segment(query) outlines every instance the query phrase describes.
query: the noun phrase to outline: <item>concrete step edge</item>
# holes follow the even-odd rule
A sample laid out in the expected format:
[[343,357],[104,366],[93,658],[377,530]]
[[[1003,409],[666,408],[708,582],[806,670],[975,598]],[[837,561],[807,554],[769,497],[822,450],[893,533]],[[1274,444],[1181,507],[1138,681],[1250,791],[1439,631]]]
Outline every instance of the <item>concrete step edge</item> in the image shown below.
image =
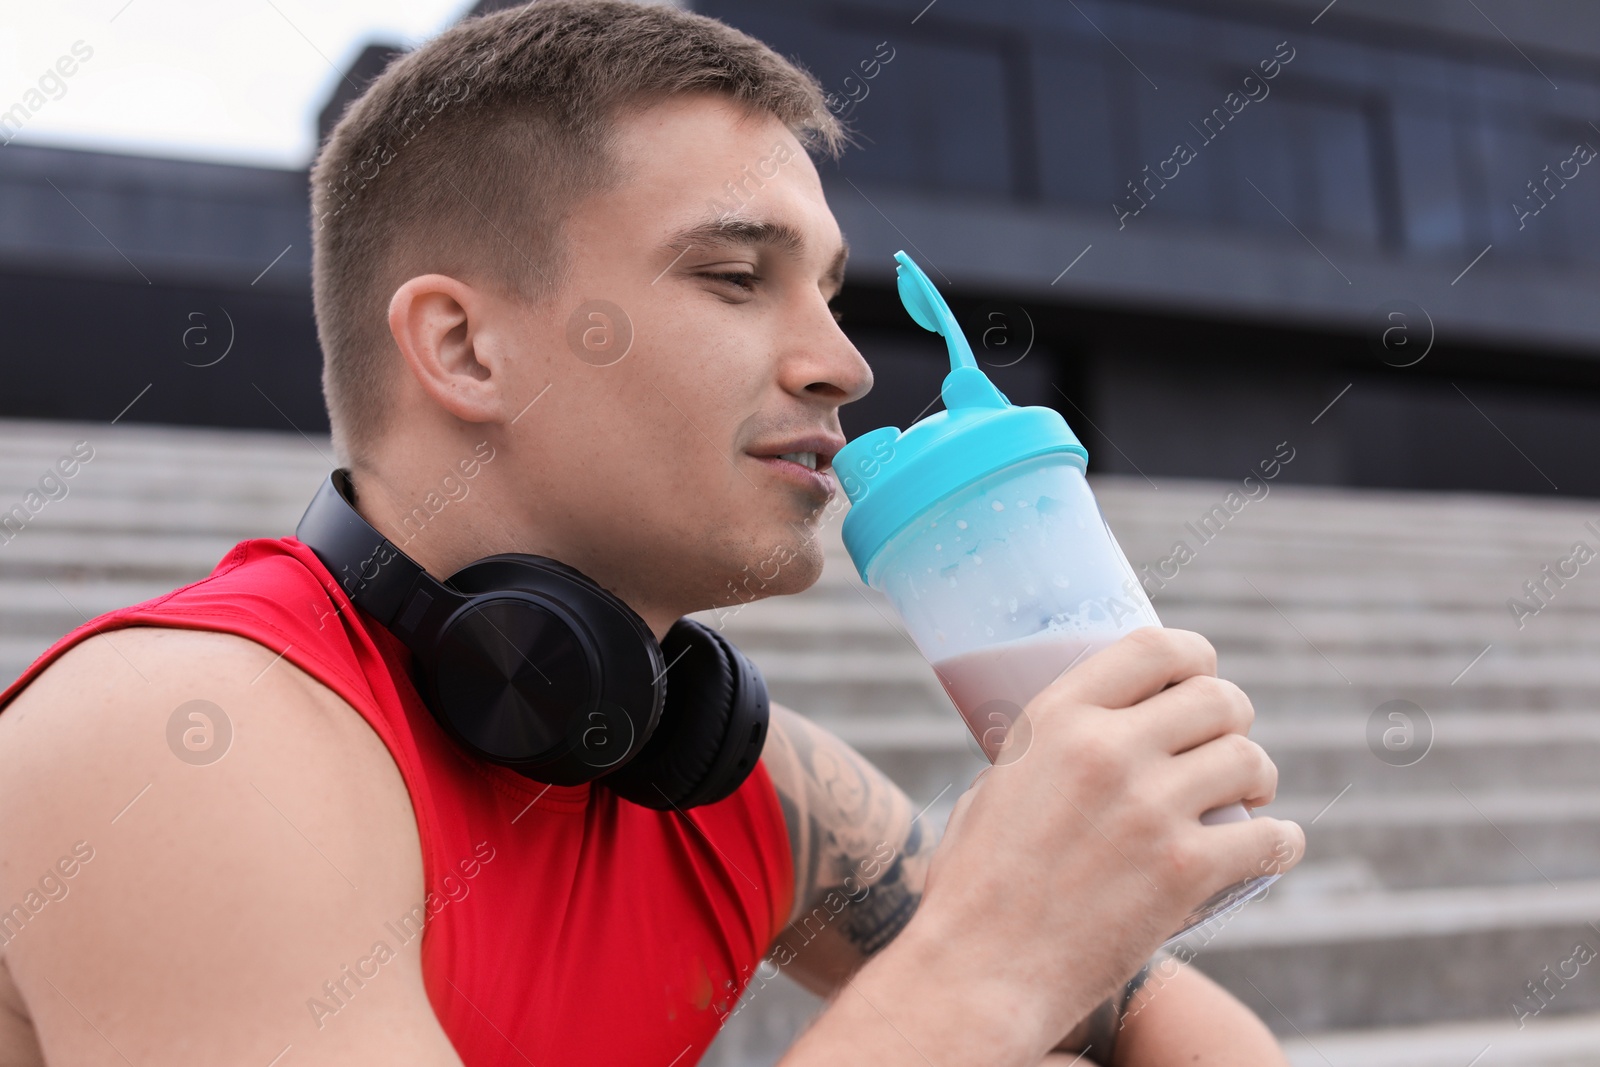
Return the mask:
[[1590,925],[1600,913],[1600,880],[1564,880],[1558,886],[1543,882],[1487,886],[1436,888],[1297,897],[1290,893],[1247,905],[1218,928],[1206,952],[1250,952],[1275,949],[1301,950],[1314,945],[1343,945],[1364,942],[1443,938],[1476,932],[1571,927],[1591,929],[1600,941],[1600,929]]
[[1600,1014],[1539,1016],[1520,1028],[1507,1011],[1507,1019],[1448,1023],[1357,1031],[1333,1031],[1291,1037],[1283,1041],[1284,1050],[1294,1067],[1542,1067],[1566,1067],[1571,1064],[1593,1063],[1600,1058]]

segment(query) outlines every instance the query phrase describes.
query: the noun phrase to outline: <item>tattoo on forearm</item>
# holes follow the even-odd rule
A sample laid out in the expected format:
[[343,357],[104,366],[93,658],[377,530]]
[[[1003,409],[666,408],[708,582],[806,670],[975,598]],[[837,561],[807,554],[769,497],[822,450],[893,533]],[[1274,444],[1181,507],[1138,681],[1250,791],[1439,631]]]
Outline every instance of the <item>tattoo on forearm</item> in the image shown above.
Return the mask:
[[889,943],[907,924],[919,903],[921,894],[912,890],[904,881],[904,858],[898,856],[878,883],[864,890],[860,900],[855,901],[844,917],[841,928],[844,935],[866,956],[876,953]]
[[828,925],[862,960],[883,948],[906,926],[921,900],[923,879],[932,850],[932,834],[914,817],[908,798],[893,782],[843,743],[791,713],[775,717],[768,758],[782,762],[783,772],[774,778],[789,828],[797,887],[789,940],[807,943]]

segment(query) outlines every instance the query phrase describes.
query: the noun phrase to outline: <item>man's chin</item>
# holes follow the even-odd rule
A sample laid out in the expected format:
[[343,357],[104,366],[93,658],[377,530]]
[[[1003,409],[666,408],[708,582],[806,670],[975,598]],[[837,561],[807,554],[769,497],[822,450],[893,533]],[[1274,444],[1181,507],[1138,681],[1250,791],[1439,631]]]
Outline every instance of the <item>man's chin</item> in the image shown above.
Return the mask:
[[777,596],[792,595],[809,589],[821,576],[825,556],[820,541],[815,537],[801,537],[797,528],[789,536],[770,542],[774,547],[758,554],[752,560],[741,560],[728,568],[726,580],[717,586],[715,598],[716,607],[725,608]]

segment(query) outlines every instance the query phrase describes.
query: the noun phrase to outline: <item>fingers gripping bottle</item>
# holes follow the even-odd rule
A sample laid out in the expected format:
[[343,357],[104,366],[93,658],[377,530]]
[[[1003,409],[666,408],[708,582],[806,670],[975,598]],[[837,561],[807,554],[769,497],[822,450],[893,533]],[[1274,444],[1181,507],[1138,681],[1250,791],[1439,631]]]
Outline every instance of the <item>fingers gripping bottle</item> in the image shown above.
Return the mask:
[[[990,761],[1023,758],[1031,729],[1022,708],[1059,675],[1134,628],[1161,624],[1085,481],[1087,453],[1059,413],[1047,407],[1014,407],[978,367],[969,345],[946,303],[923,272],[903,251],[896,253],[898,289],[905,308],[919,325],[946,338],[952,366],[941,387],[945,408],[907,428],[882,427],[858,437],[838,453],[832,464],[852,505],[842,524],[842,538],[863,580],[889,599]],[[1173,939],[1259,895],[1278,875],[1248,879],[1217,894],[1189,917]],[[1237,803],[1205,812],[1200,821],[1210,824],[1248,819],[1249,811]]]

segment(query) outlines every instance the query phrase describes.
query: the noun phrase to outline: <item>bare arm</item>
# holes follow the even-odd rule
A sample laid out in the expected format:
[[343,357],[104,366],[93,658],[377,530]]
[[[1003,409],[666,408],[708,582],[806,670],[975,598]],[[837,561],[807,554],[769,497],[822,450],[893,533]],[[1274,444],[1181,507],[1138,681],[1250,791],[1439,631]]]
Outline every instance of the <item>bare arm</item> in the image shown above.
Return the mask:
[[[936,828],[917,816],[907,795],[890,779],[837,736],[783,706],[774,704],[766,760],[788,824],[797,888],[790,924],[777,939],[770,957],[795,980],[814,993],[830,995],[908,924],[921,900],[929,863],[938,837]],[[1088,1014],[1057,1048],[1092,1055],[1108,1063],[1119,1032],[1117,1008],[1123,998],[1119,993]],[[1154,1012],[1158,1030],[1163,1012]]]
[[1181,1063],[1204,1067],[1288,1067],[1288,1061],[1274,1036],[1249,1008],[1194,967],[1173,957],[1163,957],[1151,965],[1148,979],[1128,1003],[1124,1026],[1117,1040],[1114,1067]]
[[[224,634],[137,627],[91,639],[67,652],[0,716],[0,907],[43,887],[48,899],[30,918],[6,932],[5,960],[48,1063],[77,1065],[267,1063],[309,1065],[383,1061],[460,1067],[424,993],[418,944],[400,945],[383,923],[412,909],[424,896],[419,839],[405,786],[381,741],[351,707],[268,648]],[[223,709],[234,734],[224,757],[207,764],[184,761],[169,744],[169,721],[178,707],[201,698]],[[205,751],[203,724],[185,718],[193,747]],[[389,942],[390,958],[375,961],[377,943]],[[359,968],[370,975],[360,983],[347,976]],[[314,1011],[317,1000],[338,1010]]]
[[[829,1006],[784,1058],[785,1067],[831,1062],[842,1056],[887,1064],[924,1063],[931,1048],[944,1063],[1037,1065],[1070,1029],[1095,1026],[1095,1007],[1120,993],[1130,974],[1202,899],[1253,872],[1271,855],[1280,870],[1293,866],[1304,846],[1298,826],[1268,817],[1223,826],[1202,826],[1200,812],[1242,798],[1253,807],[1270,801],[1277,781],[1270,760],[1244,736],[1253,712],[1236,686],[1215,679],[1215,653],[1204,639],[1187,631],[1144,629],[1128,636],[1056,681],[1027,706],[1035,737],[1026,758],[987,770],[958,801],[942,843],[928,856],[926,834],[895,813],[910,809],[903,796],[840,743],[782,713],[776,718],[769,766],[791,819],[804,905],[774,950],[778,963],[815,990],[838,989]],[[918,904],[913,914],[884,906],[889,922],[849,927],[841,917],[877,891],[850,863],[849,835],[830,826],[829,793],[847,796],[868,816],[866,837],[903,841],[899,879],[885,884]],[[1182,1014],[1152,1006],[1137,1024],[1151,1049]],[[825,903],[829,892],[848,899],[826,925],[815,912],[818,888]],[[1145,1062],[1131,1042],[1113,1063]]]

